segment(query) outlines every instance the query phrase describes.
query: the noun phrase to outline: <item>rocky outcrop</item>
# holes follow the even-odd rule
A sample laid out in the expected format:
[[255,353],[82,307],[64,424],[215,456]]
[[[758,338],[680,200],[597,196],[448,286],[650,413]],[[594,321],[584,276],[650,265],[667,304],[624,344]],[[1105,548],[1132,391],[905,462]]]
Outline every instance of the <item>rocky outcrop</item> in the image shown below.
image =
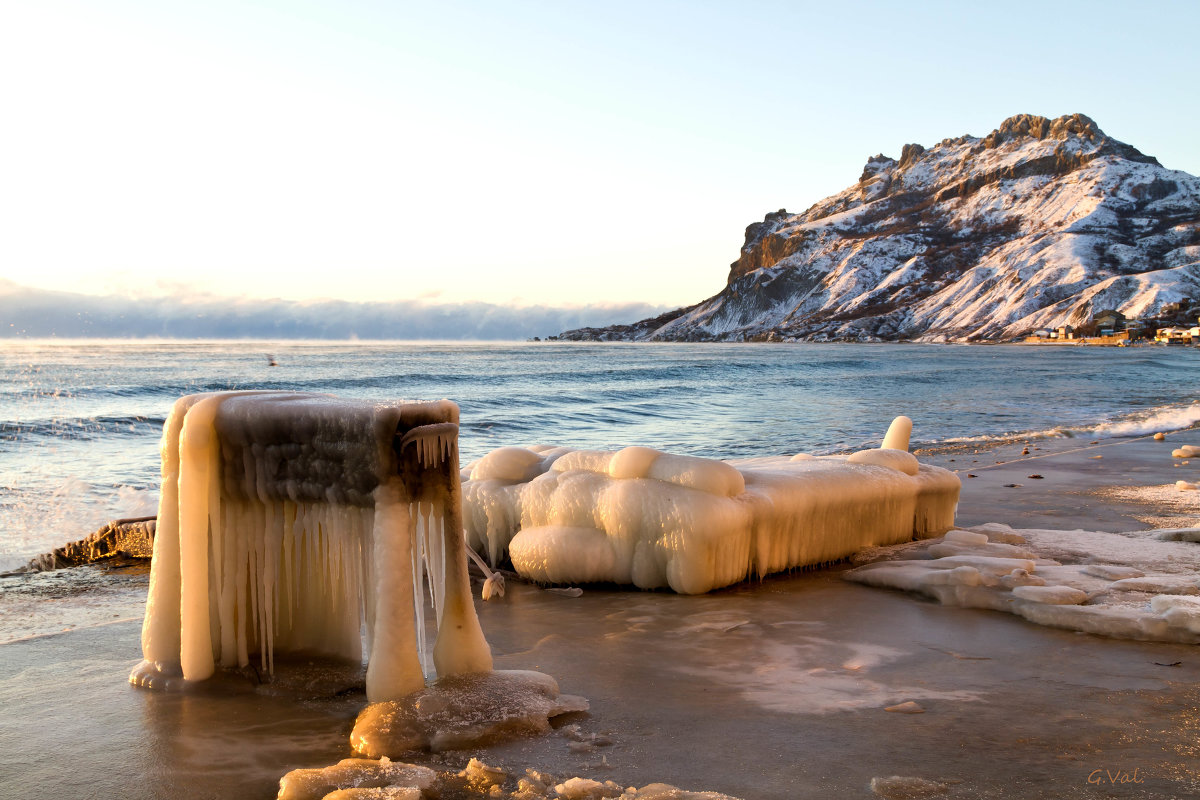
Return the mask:
[[607,340],[965,340],[1014,338],[1035,327],[1077,324],[1110,307],[1135,318],[1156,313],[1167,305],[1200,301],[1200,178],[1163,167],[1133,147],[1109,137],[1087,115],[1075,114],[1053,119],[1030,115],[1014,115],[985,137],[961,136],[929,147],[905,145],[898,160],[882,154],[869,158],[856,184],[796,215],[782,209],[747,227],[743,245],[723,290],[702,303],[630,325],[568,331],[559,338]]

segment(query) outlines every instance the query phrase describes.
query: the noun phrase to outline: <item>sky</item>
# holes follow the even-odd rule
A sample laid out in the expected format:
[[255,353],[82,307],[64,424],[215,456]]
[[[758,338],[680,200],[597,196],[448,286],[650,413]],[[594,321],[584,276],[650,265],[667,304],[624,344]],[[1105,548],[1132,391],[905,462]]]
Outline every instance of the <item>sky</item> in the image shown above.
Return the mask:
[[1012,114],[1088,114],[1109,134],[1177,169],[1200,174],[1199,4],[1190,2],[906,2],[640,2],[280,1],[0,0],[0,278],[24,287],[131,298],[225,298],[437,304],[678,307],[705,299],[722,289],[748,224],[781,207],[796,212],[856,182],[867,157],[965,134],[984,136]]

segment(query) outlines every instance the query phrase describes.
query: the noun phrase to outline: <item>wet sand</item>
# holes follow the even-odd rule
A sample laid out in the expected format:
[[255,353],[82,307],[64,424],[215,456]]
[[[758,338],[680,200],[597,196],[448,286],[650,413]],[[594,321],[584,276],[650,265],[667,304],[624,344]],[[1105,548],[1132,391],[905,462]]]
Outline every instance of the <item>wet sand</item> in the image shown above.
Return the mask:
[[[747,799],[870,797],[873,776],[907,775],[945,782],[950,798],[1097,797],[1180,798],[1200,794],[1200,651],[1190,646],[1119,641],[1039,627],[1002,613],[953,608],[840,580],[838,568],[774,577],[700,597],[589,588],[576,599],[513,584],[504,600],[479,605],[481,621],[501,668],[539,669],[556,677],[564,691],[590,698],[592,711],[558,720],[556,734],[476,751],[412,758],[439,768],[461,768],[470,756],[519,772],[530,766],[561,778],[578,775],[636,786],[660,780],[693,790],[716,790]],[[124,680],[140,655],[135,578],[121,577],[107,599],[71,617],[72,630],[0,644],[0,797],[271,798],[281,775],[292,768],[328,765],[349,754],[348,733],[364,696],[335,681],[304,688],[234,682],[234,693],[166,695],[132,689]],[[1177,468],[1169,450],[1185,443],[1200,444],[1200,432],[1187,432],[1162,442],[1051,440],[987,451],[927,454],[921,459],[962,471],[961,525],[995,521],[1023,527],[1120,531],[1147,528],[1146,518],[1177,527],[1200,524],[1197,493],[1170,495],[1161,490],[1113,494],[1114,487],[1152,487],[1200,477],[1200,460]],[[5,590],[0,613],[40,614],[49,628],[68,596],[18,608]],[[916,715],[882,709],[911,699],[925,710]],[[612,744],[587,746],[592,733]],[[95,586],[77,597],[96,598]]]

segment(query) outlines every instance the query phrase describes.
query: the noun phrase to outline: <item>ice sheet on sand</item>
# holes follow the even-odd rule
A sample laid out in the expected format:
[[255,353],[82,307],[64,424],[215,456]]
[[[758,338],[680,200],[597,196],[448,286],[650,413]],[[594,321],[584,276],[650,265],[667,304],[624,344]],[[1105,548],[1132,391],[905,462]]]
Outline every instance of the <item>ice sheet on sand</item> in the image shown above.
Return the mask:
[[365,623],[368,653],[367,694],[372,701],[398,697],[424,686],[422,611],[426,587],[431,594],[439,626],[432,660],[440,676],[491,669],[491,656],[472,605],[461,526],[457,440],[458,407],[449,402],[382,405],[318,395],[277,392],[223,392],[185,396],[176,402],[164,428],[162,443],[162,491],[142,640],[144,660],[129,676],[132,683],[149,688],[170,688],[209,678],[217,667],[245,667],[255,653],[263,671],[273,672],[275,651],[316,652],[360,663],[362,656],[361,630]]
[[[971,529],[966,536],[955,531],[925,546],[904,549],[895,560],[870,563],[844,573],[847,579],[868,585],[912,591],[937,599],[945,604],[1008,611],[1040,624],[1119,638],[1190,643],[1200,643],[1200,550],[1200,545],[1187,541],[1162,541],[1151,532],[1111,533],[1081,531],[1015,530],[1003,525],[991,524]],[[988,555],[997,542],[1024,548],[1034,560],[1004,559]],[[937,556],[949,542],[954,555]],[[973,557],[964,552],[974,548],[982,555]]]
[[357,753],[371,757],[396,756],[416,750],[441,751],[479,747],[503,738],[548,732],[550,718],[570,712],[586,711],[589,703],[581,697],[560,694],[558,685],[551,676],[531,671],[493,671],[442,678],[426,688],[399,699],[371,704],[360,713],[351,735],[351,745]]
[[616,452],[541,447],[497,449],[470,467],[463,489],[467,541],[497,563],[507,554],[516,570],[529,579],[549,583],[613,582],[647,589],[665,587],[687,594],[702,593],[758,575],[838,560],[864,548],[939,535],[952,527],[960,486],[959,478],[947,470],[919,464],[907,450],[908,426],[894,424],[886,439],[899,447],[864,450],[847,457],[795,458],[780,457],[726,462],[663,453],[644,447],[629,447]]
[[[279,800],[415,800],[424,797],[487,798],[491,800],[603,800],[610,797],[619,800],[738,800],[733,797],[715,792],[691,791],[660,783],[637,787],[624,787],[612,780],[600,781],[588,778],[572,777],[561,780],[529,768],[522,776],[513,775],[472,758],[463,770],[438,772],[413,765],[391,763],[385,758],[380,762],[363,759],[347,759],[334,766],[323,769],[301,769],[287,774],[280,782]],[[394,783],[380,782],[388,772],[396,774]],[[322,789],[335,784],[328,794],[322,794]],[[422,770],[419,774],[406,774],[405,770]],[[339,788],[343,786],[365,788]]]

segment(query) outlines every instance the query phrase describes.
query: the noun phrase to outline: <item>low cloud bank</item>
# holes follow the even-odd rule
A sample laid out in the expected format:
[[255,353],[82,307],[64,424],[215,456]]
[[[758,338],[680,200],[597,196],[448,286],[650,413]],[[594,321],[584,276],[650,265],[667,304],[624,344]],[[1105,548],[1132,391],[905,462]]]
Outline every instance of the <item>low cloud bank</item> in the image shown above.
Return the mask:
[[88,295],[32,289],[0,280],[0,338],[175,338],[362,339],[517,340],[554,335],[568,329],[626,323],[663,313],[667,308],[637,303],[561,307],[541,305],[507,306],[478,302],[451,304],[411,301],[357,303],[333,300],[301,301],[176,296],[145,298]]

